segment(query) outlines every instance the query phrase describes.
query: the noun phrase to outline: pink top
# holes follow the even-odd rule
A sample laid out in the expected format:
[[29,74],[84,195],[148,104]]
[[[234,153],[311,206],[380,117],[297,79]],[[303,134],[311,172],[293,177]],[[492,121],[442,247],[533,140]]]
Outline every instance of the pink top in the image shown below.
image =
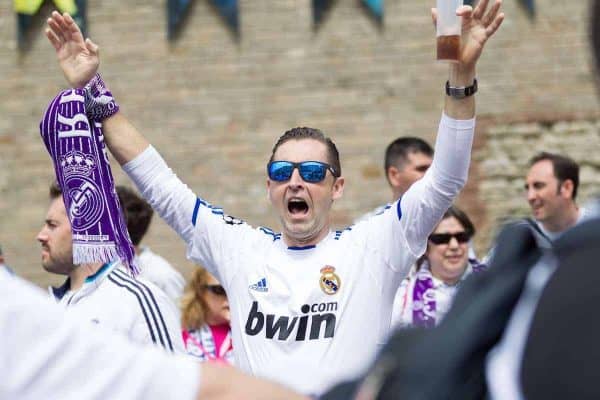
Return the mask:
[[230,331],[230,325],[227,323],[219,325],[208,325],[212,333],[216,349],[220,349],[228,335]]

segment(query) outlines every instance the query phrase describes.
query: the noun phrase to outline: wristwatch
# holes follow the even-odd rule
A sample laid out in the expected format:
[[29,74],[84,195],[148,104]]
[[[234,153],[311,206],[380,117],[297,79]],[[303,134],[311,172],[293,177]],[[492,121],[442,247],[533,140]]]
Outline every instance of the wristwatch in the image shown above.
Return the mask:
[[478,84],[477,79],[474,79],[473,85],[464,87],[451,87],[448,80],[445,87],[446,91],[446,95],[450,96],[456,99],[462,99],[466,97],[470,96],[476,93],[478,89]]

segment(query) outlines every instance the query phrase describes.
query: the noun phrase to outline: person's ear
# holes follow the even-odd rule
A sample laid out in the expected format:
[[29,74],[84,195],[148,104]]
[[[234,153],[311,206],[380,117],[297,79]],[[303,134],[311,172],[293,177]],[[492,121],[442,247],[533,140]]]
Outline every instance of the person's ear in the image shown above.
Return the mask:
[[400,171],[397,167],[393,166],[389,166],[386,172],[386,173],[389,184],[393,187],[397,187],[400,186]]
[[569,179],[568,179],[563,182],[562,183],[560,187],[560,192],[563,197],[572,199],[573,195],[574,185],[573,181]]
[[336,178],[333,184],[332,189],[332,200],[336,200],[342,197],[345,181],[344,177],[339,176],[341,177]]

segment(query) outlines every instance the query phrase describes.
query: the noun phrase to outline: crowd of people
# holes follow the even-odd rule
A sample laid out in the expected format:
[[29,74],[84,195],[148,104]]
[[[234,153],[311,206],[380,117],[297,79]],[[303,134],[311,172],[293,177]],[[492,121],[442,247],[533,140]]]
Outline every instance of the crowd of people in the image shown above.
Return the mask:
[[[540,324],[548,321],[549,310],[574,308],[577,303],[562,304],[564,291],[589,282],[562,283],[559,271],[595,260],[584,245],[598,239],[596,206],[581,208],[576,202],[580,166],[566,155],[542,152],[534,156],[524,174],[524,188],[532,216],[509,223],[482,261],[476,257],[472,242],[476,229],[467,212],[452,204],[466,182],[475,127],[475,68],[487,41],[504,21],[500,0],[480,0],[475,7],[459,7],[463,30],[458,63],[450,63],[444,106],[434,149],[419,137],[399,137],[386,148],[384,171],[392,193],[390,202],[364,215],[348,228],[335,232],[329,223],[332,204],[342,197],[346,182],[336,144],[315,127],[291,128],[276,141],[267,164],[267,195],[281,223],[281,233],[231,217],[182,183],[157,151],[127,119],[99,74],[98,45],[85,38],[69,14],[52,13],[46,32],[70,88],[52,100],[39,127],[56,169],[57,181],[49,186],[50,202],[39,240],[42,266],[47,272],[66,276],[66,282],[44,294],[12,273],[0,253],[0,399],[68,398],[227,399],[478,399],[542,399],[553,393],[573,394],[576,398],[595,398],[600,392],[586,385],[572,390],[573,382],[540,382],[545,350],[561,336],[549,338]],[[166,260],[141,245],[155,210],[187,245],[187,257],[198,265],[188,283]],[[114,185],[104,152],[109,150],[138,190]],[[80,144],[96,135],[103,136],[98,148]],[[593,341],[594,323],[581,341]],[[126,224],[126,237],[118,232]]]

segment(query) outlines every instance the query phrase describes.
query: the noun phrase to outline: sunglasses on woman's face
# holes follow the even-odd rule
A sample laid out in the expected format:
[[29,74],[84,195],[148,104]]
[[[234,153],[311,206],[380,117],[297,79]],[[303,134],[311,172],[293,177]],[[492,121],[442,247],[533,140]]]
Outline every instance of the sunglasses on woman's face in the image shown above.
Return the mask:
[[339,176],[333,167],[325,163],[317,161],[306,161],[297,163],[288,161],[272,161],[267,166],[268,175],[271,180],[279,182],[284,182],[289,180],[293,173],[294,169],[298,169],[300,175],[305,182],[316,183],[324,181],[328,169],[332,174],[335,178]]
[[452,237],[456,239],[458,243],[466,243],[470,240],[470,236],[467,232],[461,231],[463,232],[447,233],[431,234],[429,237],[429,241],[436,245],[447,244],[451,241]]
[[221,296],[226,296],[226,294],[225,290],[222,285],[207,285],[209,284],[205,285],[204,284],[204,288],[209,291],[216,295]]

